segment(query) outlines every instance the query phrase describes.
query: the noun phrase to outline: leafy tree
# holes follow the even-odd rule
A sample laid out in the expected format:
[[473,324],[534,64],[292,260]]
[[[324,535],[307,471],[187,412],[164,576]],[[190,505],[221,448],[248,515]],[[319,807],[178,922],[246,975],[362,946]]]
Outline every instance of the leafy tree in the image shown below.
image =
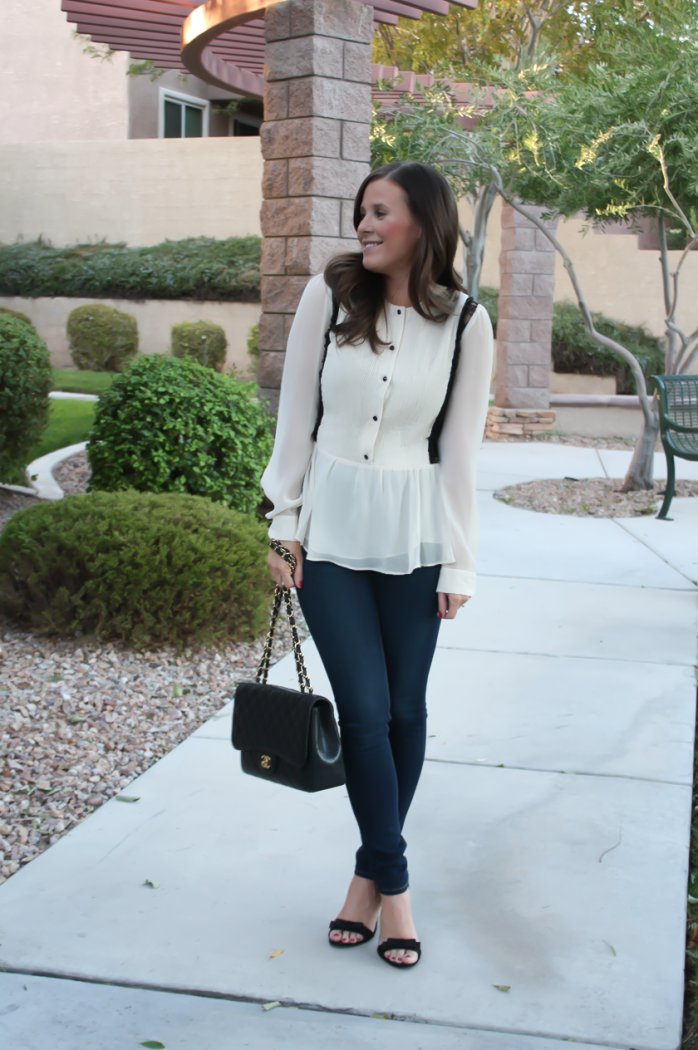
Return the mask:
[[[429,160],[445,174],[458,197],[467,197],[472,210],[472,229],[459,228],[464,247],[463,279],[470,293],[477,298],[485,246],[487,222],[498,190],[483,170],[451,163],[440,165],[433,144],[464,124],[478,122],[483,115],[477,104],[507,108],[507,93],[475,90],[466,109],[454,96],[454,81],[462,80],[496,86],[507,69],[518,71],[523,79],[514,79],[518,91],[543,87],[548,95],[555,95],[566,71],[583,80],[588,70],[604,64],[611,70],[618,59],[623,64],[628,56],[617,48],[620,38],[642,53],[641,40],[658,34],[665,23],[674,31],[698,9],[698,0],[677,0],[670,10],[664,0],[504,0],[481,0],[477,11],[466,11],[453,5],[447,18],[427,14],[419,22],[401,18],[398,27],[381,26],[374,44],[374,61],[421,73],[438,74],[441,78],[432,89],[421,90],[417,96],[404,95],[396,107],[387,111],[377,102],[372,131],[372,163],[374,167],[397,159]],[[543,75],[537,54],[547,55],[547,76]]]
[[539,45],[541,34],[546,28],[556,36],[563,32],[569,17],[564,0],[533,0],[529,4],[523,0],[481,0],[476,10],[466,10],[453,5],[446,17],[426,13],[418,22],[401,17],[397,27],[380,25],[374,43],[374,61],[419,73],[440,73],[467,69],[472,63],[501,65],[519,67],[532,57]]
[[[698,355],[698,328],[689,335],[676,321],[681,271],[690,250],[698,245],[698,78],[694,75],[698,53],[698,25],[694,3],[677,0],[672,16],[661,27],[640,25],[618,37],[611,61],[591,65],[582,76],[571,74],[559,79],[549,70],[534,69],[502,74],[497,89],[497,104],[471,134],[453,125],[431,135],[424,159],[483,185],[492,180],[502,198],[536,224],[563,257],[588,333],[596,342],[619,355],[631,367],[644,417],[644,429],[624,483],[624,490],[652,487],[653,455],[659,425],[656,398],[649,396],[640,363],[627,347],[597,330],[571,259],[545,223],[524,202],[546,208],[548,215],[572,216],[582,211],[591,227],[620,219],[636,226],[649,219],[657,225],[667,332],[665,373],[687,372]],[[669,235],[682,239],[683,249],[673,269],[669,249]],[[419,137],[420,110],[412,107],[411,135]]]
[[554,59],[559,68],[582,73],[590,63],[608,59],[608,47],[620,34],[641,24],[651,26],[662,20],[669,6],[667,0],[480,0],[477,10],[465,10],[453,5],[446,17],[426,13],[417,21],[401,17],[397,26],[381,25],[374,41],[374,62],[424,74],[448,75],[467,80],[480,76],[483,67],[522,69],[542,54]]

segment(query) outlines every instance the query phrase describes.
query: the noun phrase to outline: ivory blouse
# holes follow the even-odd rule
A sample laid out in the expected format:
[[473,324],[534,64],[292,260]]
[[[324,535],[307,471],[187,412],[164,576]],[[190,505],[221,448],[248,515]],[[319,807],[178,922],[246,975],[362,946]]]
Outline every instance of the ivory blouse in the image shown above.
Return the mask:
[[377,355],[368,344],[338,346],[332,334],[322,376],[323,415],[315,443],[312,439],[319,401],[319,372],[333,303],[322,273],[312,278],[303,293],[288,340],[273,454],[262,479],[262,488],[273,504],[269,536],[281,541],[300,540],[310,560],[327,560],[351,569],[371,569],[390,574],[407,574],[419,566],[442,565],[436,590],[470,596],[475,592],[475,556],[478,538],[475,480],[477,455],[484,431],[492,367],[493,337],[488,313],[479,305],[463,332],[460,358],[439,445],[439,464],[429,462],[428,437],[445,398],[459,317],[466,298],[461,293],[451,316],[443,325],[423,319],[414,309],[386,304],[386,316],[378,323],[378,334],[388,345]]

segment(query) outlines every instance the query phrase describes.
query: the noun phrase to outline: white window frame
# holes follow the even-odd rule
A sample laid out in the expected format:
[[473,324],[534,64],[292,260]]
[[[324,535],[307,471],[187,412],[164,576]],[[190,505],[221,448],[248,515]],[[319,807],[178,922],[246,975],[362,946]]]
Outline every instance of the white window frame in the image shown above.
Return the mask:
[[159,87],[158,114],[158,138],[164,138],[164,101],[169,100],[199,108],[203,111],[202,132],[202,137],[209,137],[209,127],[210,101],[199,97],[187,95],[167,88]]

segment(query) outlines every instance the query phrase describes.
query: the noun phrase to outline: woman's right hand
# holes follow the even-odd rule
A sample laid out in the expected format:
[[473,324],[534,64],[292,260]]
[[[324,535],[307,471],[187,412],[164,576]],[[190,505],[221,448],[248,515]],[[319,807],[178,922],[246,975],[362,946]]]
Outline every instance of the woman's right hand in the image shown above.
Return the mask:
[[270,548],[267,557],[267,564],[276,583],[281,586],[290,589],[294,586],[301,589],[303,581],[303,559],[300,542],[296,541],[284,541],[278,541],[295,556],[297,561],[295,572],[292,577],[290,567],[284,559]]

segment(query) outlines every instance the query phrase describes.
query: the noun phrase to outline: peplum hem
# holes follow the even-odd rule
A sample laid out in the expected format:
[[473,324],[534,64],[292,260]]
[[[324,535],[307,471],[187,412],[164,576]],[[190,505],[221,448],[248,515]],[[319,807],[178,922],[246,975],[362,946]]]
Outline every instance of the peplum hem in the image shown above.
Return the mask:
[[337,458],[315,444],[303,486],[302,503],[295,537],[303,546],[309,559],[315,561],[329,561],[354,570],[371,570],[398,575],[410,573],[418,567],[453,563],[455,559],[446,523],[448,519],[445,509],[438,463],[418,468],[391,468],[368,466]]

